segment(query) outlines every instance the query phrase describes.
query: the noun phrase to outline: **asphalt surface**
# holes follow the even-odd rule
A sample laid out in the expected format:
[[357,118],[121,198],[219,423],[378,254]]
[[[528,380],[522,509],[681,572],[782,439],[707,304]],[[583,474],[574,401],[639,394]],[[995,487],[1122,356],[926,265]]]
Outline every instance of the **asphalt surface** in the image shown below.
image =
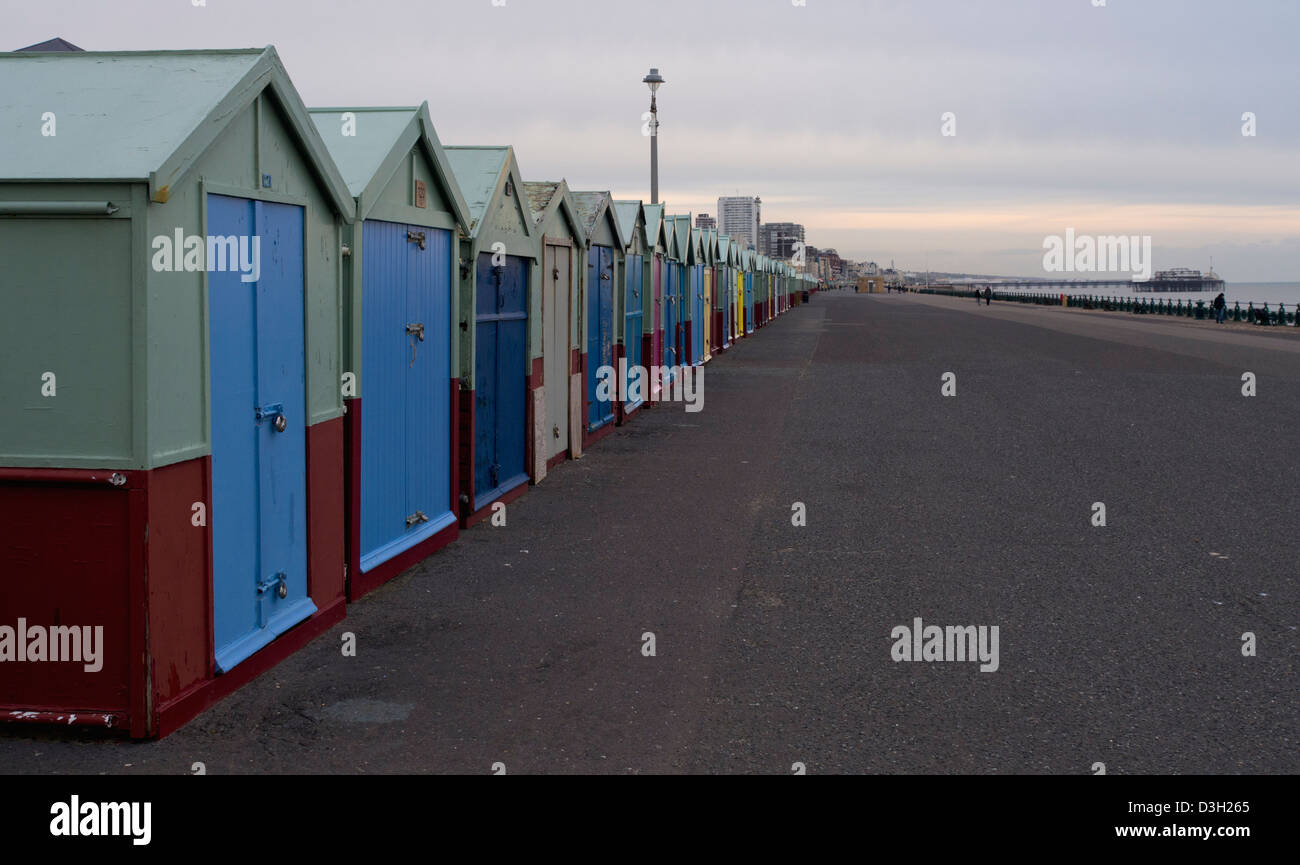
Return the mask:
[[[506,527],[481,526],[351,608],[344,623],[161,742],[134,743],[85,731],[0,727],[2,773],[187,773],[200,760],[209,774],[454,772],[565,773],[790,773],[798,762],[810,773],[1091,773],[1100,761],[1109,773],[1300,773],[1300,594],[1297,590],[1300,333],[1198,322],[930,297],[824,294],[787,314],[706,366],[704,411],[658,406],[553,473],[508,509]],[[999,669],[981,673],[978,662],[895,662],[891,631],[920,617],[926,625],[999,627]],[[1242,397],[1242,372],[1256,374],[1258,396]],[[357,657],[341,655],[342,633],[356,634]],[[805,503],[807,526],[792,526],[792,503]],[[1106,526],[1092,526],[1093,502],[1106,504]],[[943,373],[956,375],[956,396],[941,396]],[[1255,634],[1257,656],[1242,656],[1243,633]],[[644,633],[654,633],[655,656],[642,654]]]

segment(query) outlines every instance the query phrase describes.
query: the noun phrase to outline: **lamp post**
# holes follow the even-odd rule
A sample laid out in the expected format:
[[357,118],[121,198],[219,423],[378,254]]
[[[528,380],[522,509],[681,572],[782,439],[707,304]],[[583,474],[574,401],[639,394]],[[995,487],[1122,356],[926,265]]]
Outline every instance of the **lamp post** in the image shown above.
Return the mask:
[[664,79],[657,68],[651,68],[648,75],[642,81],[647,85],[651,91],[650,118],[651,175],[651,192],[652,204],[658,204],[658,168],[657,135],[658,124],[657,115],[656,92],[659,86],[664,83]]

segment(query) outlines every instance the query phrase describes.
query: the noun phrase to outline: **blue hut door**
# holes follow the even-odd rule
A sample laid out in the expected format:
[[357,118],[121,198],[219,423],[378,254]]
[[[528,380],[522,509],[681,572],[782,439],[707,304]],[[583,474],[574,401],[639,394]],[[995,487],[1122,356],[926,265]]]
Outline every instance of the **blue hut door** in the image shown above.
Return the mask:
[[601,399],[598,394],[599,372],[602,366],[613,368],[613,251],[610,247],[592,246],[588,253],[588,430],[594,430],[613,420],[613,400]]
[[450,306],[451,232],[444,230],[370,220],[363,224],[361,471],[360,487],[361,571],[366,572],[455,522],[450,491]]
[[250,252],[243,261],[256,264],[245,273],[222,258],[209,255],[208,316],[212,497],[209,518],[212,532],[214,651],[217,673],[226,672],[316,610],[307,593],[303,213],[301,207],[212,195],[208,196],[208,229],[220,246],[232,239]]
[[679,304],[676,297],[678,280],[676,264],[670,260],[664,259],[662,267],[662,277],[664,286],[662,307],[663,313],[663,332],[661,338],[660,361],[666,371],[660,383],[662,399],[667,399],[671,394],[664,392],[673,384],[679,355],[677,349],[676,334],[679,311]]
[[688,362],[688,346],[686,340],[686,328],[690,315],[691,310],[689,304],[690,293],[686,266],[680,262],[675,265],[676,275],[676,293],[675,297],[677,313],[676,331],[674,337],[676,343],[678,364],[685,366]]
[[481,509],[498,497],[528,480],[525,463],[527,378],[527,301],[528,261],[515,256],[505,256],[502,264],[494,266],[492,253],[481,253],[478,259],[476,275],[475,425],[474,446],[474,510]]
[[754,276],[752,272],[744,274],[744,283],[745,295],[744,299],[745,309],[745,327],[747,333],[751,333],[755,330],[754,323]]
[[704,311],[705,310],[703,269],[703,265],[694,265],[691,270],[692,335],[692,350],[691,357],[693,366],[703,364],[704,344],[704,330],[707,326]]
[[[630,378],[633,367],[641,364],[642,347],[643,287],[644,276],[643,259],[641,255],[628,255],[626,259],[626,272],[624,306],[624,353]],[[649,383],[644,376],[641,381],[641,398],[628,402],[626,408],[633,409],[640,405],[646,396]]]

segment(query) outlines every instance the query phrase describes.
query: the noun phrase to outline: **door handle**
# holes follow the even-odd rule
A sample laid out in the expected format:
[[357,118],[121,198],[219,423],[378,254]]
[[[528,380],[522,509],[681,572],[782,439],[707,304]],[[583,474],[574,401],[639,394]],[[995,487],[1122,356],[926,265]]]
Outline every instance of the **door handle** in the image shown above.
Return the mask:
[[405,518],[406,527],[409,528],[413,525],[420,523],[427,522],[429,518],[423,511],[417,510],[415,513]]
[[418,231],[408,230],[407,235],[408,242],[416,242],[421,250],[426,249],[426,233],[422,231],[416,232]]

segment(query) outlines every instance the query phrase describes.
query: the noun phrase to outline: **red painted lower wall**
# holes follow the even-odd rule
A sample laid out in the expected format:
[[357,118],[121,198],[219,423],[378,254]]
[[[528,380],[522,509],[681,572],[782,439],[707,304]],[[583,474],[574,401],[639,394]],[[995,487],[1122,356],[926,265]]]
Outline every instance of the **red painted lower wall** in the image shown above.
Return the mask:
[[460,492],[457,498],[456,511],[459,515],[462,528],[467,525],[466,520],[470,513],[471,503],[474,499],[474,440],[475,418],[474,393],[472,389],[464,388],[457,391],[459,399],[458,422],[457,470],[460,481]]
[[0,624],[17,629],[20,617],[26,626],[102,626],[102,669],[87,673],[82,663],[5,661],[0,668],[0,717],[15,711],[43,710],[55,713],[112,715],[109,725],[120,726],[142,707],[131,705],[131,673],[141,680],[141,670],[130,668],[132,621],[144,608],[144,573],[132,569],[130,524],[133,501],[143,501],[143,472],[122,472],[128,485],[112,486],[108,479],[112,472],[101,472],[98,482],[89,480],[90,472],[67,472],[62,482],[57,471],[36,471],[28,479],[20,469],[5,469],[0,477]]
[[525,468],[529,477],[529,483],[535,485],[539,480],[536,469],[536,439],[534,432],[539,421],[536,416],[534,393],[544,385],[544,357],[531,358],[530,373],[526,378],[525,423]]
[[210,458],[204,457],[148,471],[111,472],[78,470],[0,469],[0,623],[14,627],[20,617],[30,625],[85,625],[103,627],[102,670],[88,673],[80,662],[0,663],[0,720],[88,724],[120,728],[139,738],[165,735],[299,648],[344,617],[344,559],[343,418],[306,428],[308,587],[318,612],[224,675],[215,677],[212,644],[212,565],[210,515],[197,526],[195,503],[210,504]]

